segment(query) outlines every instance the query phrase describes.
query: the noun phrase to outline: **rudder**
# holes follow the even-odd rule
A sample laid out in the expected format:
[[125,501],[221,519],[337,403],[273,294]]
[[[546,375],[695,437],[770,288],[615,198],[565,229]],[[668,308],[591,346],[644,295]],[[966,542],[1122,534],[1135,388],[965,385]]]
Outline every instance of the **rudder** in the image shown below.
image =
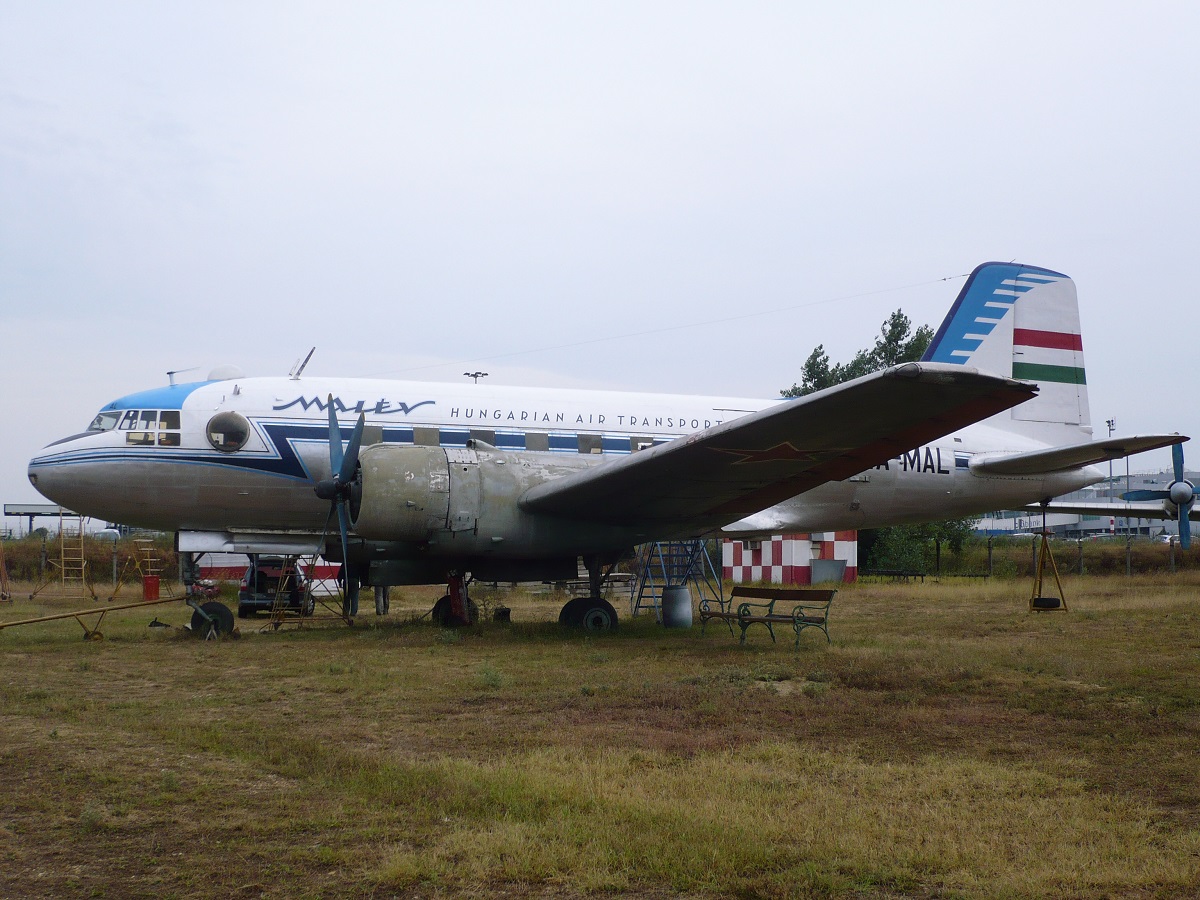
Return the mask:
[[997,417],[994,423],[1026,435],[1052,441],[1079,439],[1081,430],[1090,437],[1091,429],[1077,296],[1073,280],[1061,273],[1038,267],[1013,263],[988,262],[975,267],[922,359],[928,361],[965,365],[1039,384],[1040,391],[1035,398]]

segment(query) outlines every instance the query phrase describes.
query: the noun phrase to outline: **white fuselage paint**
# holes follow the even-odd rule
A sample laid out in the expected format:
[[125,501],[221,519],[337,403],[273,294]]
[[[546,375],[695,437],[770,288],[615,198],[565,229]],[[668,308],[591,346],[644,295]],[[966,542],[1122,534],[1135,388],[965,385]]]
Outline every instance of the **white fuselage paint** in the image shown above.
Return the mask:
[[[179,410],[178,430],[163,443],[161,427],[149,436],[135,427],[87,432],[51,445],[29,463],[30,480],[48,498],[85,515],[137,526],[172,531],[279,530],[321,532],[326,526],[330,505],[314,496],[313,483],[329,476],[327,398],[332,395],[346,438],[360,411],[366,416],[366,442],[427,443],[461,447],[473,436],[507,453],[578,466],[597,465],[649,443],[666,442],[786,400],[772,400],[335,378],[243,378],[147,391],[117,400],[105,410]],[[724,527],[727,536],[869,528],[914,521],[964,516],[1036,502],[1101,480],[1104,473],[1092,468],[1045,475],[1017,477],[980,476],[970,471],[969,460],[987,455],[1041,449],[1048,445],[1004,429],[989,419],[846,480],[827,484]],[[210,420],[221,412],[237,412],[250,423],[249,440],[236,452],[217,450],[206,435]],[[509,553],[530,555],[535,549],[511,547]],[[527,444],[550,448],[529,450]]]

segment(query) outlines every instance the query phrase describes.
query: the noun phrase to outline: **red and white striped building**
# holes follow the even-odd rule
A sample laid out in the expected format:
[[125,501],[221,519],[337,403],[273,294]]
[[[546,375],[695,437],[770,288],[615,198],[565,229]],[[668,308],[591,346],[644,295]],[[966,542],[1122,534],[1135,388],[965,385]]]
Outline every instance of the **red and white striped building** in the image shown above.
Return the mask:
[[781,585],[808,585],[814,583],[814,573],[818,581],[831,579],[852,582],[857,579],[857,531],[840,531],[821,533],[779,535],[757,541],[726,540],[723,546],[723,577],[735,583],[763,582]]

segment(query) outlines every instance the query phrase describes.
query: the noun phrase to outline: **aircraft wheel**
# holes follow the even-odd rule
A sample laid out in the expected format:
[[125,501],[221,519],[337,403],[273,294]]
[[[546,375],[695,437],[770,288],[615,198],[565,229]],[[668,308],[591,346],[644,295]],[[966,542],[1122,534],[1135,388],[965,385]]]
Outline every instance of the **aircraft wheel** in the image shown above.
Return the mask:
[[565,604],[560,613],[559,622],[566,627],[579,628],[591,632],[601,632],[615,630],[618,621],[616,612],[613,606],[602,598],[583,597],[574,599]]
[[581,627],[582,623],[582,614],[581,603],[587,598],[574,598],[562,606],[559,617],[559,624],[564,627]]
[[[235,622],[233,614],[227,606],[219,602],[211,601],[201,605],[201,610],[214,620],[212,624],[218,637],[232,633]],[[194,611],[191,623],[193,633],[208,639],[210,624],[202,615],[200,611]]]
[[[451,627],[463,624],[453,620],[451,613],[451,600],[449,595],[445,595],[436,602],[431,612],[431,617],[435,624],[444,627]],[[478,621],[478,608],[474,601],[467,597],[467,611],[471,625]]]

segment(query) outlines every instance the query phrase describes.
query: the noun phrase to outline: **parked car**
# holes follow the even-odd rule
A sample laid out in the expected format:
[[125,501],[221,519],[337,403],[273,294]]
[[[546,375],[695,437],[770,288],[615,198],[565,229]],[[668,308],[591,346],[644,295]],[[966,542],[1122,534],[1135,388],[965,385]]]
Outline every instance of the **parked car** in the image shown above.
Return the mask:
[[243,618],[252,617],[259,611],[269,611],[274,607],[277,597],[282,597],[286,610],[302,615],[311,615],[314,604],[302,571],[282,557],[258,556],[248,567],[241,582],[238,595],[238,616]]

